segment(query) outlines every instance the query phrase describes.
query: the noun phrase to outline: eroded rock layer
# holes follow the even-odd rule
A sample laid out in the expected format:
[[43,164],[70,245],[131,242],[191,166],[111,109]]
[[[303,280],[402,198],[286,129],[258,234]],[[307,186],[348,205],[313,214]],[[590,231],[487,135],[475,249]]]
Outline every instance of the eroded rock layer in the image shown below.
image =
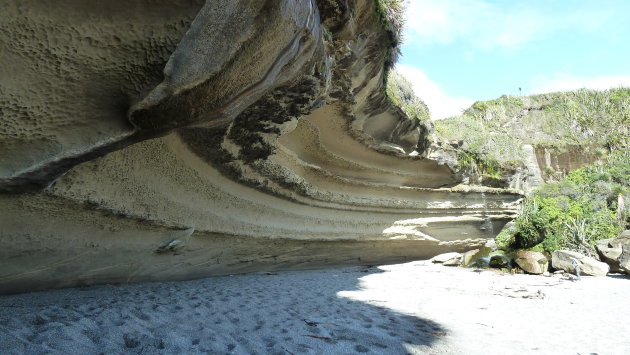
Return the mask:
[[521,195],[499,189],[464,186],[450,167],[426,157],[428,126],[410,119],[387,99],[382,83],[397,40],[371,1],[208,1],[205,5],[194,1],[114,1],[86,7],[81,0],[43,1],[33,4],[9,0],[0,22],[2,113],[0,133],[0,293],[95,283],[177,279],[262,270],[348,264],[373,264],[428,257],[442,252],[474,248],[495,235],[514,214]]

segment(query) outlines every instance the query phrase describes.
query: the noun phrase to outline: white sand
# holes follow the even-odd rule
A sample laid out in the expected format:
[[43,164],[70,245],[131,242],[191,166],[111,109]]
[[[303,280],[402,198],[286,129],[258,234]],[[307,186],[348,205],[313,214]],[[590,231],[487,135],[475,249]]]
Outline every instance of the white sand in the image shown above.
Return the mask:
[[[425,262],[369,268],[357,267],[330,270],[283,272],[276,274],[255,274],[213,278],[184,282],[153,283],[68,289],[0,297],[0,354],[197,353],[226,354],[326,354],[369,353],[376,354],[486,354],[490,353],[511,354],[630,354],[630,278],[626,276],[600,278],[586,277],[574,282],[554,277],[519,275],[501,275],[491,271],[477,273],[470,269],[450,268]],[[528,295],[541,298],[513,298],[508,295]]]

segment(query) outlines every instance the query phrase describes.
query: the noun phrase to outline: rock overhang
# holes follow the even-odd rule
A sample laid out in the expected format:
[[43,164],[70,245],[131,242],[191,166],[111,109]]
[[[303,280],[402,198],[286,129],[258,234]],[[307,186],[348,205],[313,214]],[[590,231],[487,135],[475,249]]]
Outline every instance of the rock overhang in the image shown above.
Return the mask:
[[[67,104],[70,99],[80,103],[92,93],[83,86],[59,93],[63,100],[42,101],[40,112],[64,112],[73,119],[60,122],[51,118],[43,128],[60,148],[52,150],[29,137],[25,121],[7,110],[3,141],[18,148],[1,153],[2,168],[1,265],[0,283],[6,292],[94,283],[188,278],[271,268],[312,267],[340,264],[388,262],[428,257],[443,251],[472,249],[494,236],[517,211],[520,194],[502,189],[456,186],[462,181],[448,166],[425,157],[429,129],[420,122],[410,122],[402,110],[391,103],[383,90],[385,63],[392,46],[371,1],[210,1],[148,2],[137,0],[132,7],[113,0],[106,11],[93,13],[99,19],[89,28],[103,27],[102,37],[111,38],[119,52],[99,52],[99,41],[92,42],[84,52],[93,52],[110,65],[127,63],[119,76],[101,76],[102,82],[88,83],[107,93],[96,107]],[[59,1],[69,23],[54,24],[63,32],[86,26],[80,17],[84,10],[75,0]],[[59,63],[76,62],[84,39],[79,33],[63,45],[34,36],[31,41],[53,52],[59,46],[78,47]],[[52,27],[42,8],[28,9],[16,1],[4,16],[20,14],[24,20],[34,16]],[[144,13],[166,18],[129,37],[120,36]],[[10,100],[24,102],[38,98],[19,88],[4,85]],[[142,43],[155,43],[157,37],[169,44],[152,60]],[[37,81],[37,71],[10,73],[10,78]],[[2,34],[6,40],[23,25],[8,20]],[[3,68],[16,55],[38,62],[27,50],[2,57]],[[172,240],[181,240],[177,248],[155,252]],[[47,80],[71,80],[53,72]],[[154,73],[138,82],[137,71]],[[184,240],[175,237],[185,230],[194,231]],[[23,106],[27,116],[37,116],[31,106]],[[126,102],[107,99],[122,94]],[[161,78],[154,71],[157,66],[164,72]]]

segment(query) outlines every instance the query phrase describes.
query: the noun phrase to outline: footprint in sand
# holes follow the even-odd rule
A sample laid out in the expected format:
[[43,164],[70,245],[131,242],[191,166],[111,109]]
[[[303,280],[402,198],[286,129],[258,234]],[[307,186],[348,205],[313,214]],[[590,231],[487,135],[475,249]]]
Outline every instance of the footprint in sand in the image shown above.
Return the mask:
[[124,343],[127,348],[135,348],[139,346],[140,345],[140,341],[137,336],[134,335],[129,333],[124,333],[123,336]]
[[355,345],[354,348],[354,350],[361,353],[365,353],[369,351],[370,350],[366,347],[362,345]]
[[40,326],[44,325],[48,323],[48,320],[43,317],[39,315],[36,315],[32,323],[33,325]]

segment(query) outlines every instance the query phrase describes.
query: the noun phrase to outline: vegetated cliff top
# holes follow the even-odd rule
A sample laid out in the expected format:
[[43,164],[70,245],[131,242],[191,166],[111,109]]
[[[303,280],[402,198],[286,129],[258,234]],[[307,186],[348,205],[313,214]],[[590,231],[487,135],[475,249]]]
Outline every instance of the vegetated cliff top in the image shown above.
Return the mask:
[[525,144],[561,149],[572,146],[588,146],[605,148],[609,151],[630,149],[630,88],[617,88],[602,91],[583,89],[575,91],[559,92],[520,97],[505,95],[495,100],[476,102],[461,115],[434,122],[438,135],[450,140],[461,140],[466,141],[465,150],[503,164],[519,161],[522,157],[521,146]]
[[548,183],[535,190],[525,201],[521,215],[516,220],[513,228],[506,229],[497,236],[499,246],[507,250],[526,248],[549,252],[559,249],[569,249],[592,255],[597,241],[614,237],[630,223],[627,216],[630,211],[623,205],[630,197],[629,179],[630,166],[630,88],[619,88],[600,91],[583,89],[575,91],[551,93],[524,97],[503,96],[495,100],[476,102],[461,115],[435,122],[438,139],[463,140],[461,160],[465,158],[471,159],[480,167],[492,168],[496,171],[520,164],[524,159],[523,145],[527,144],[562,151],[581,147],[577,154],[593,154],[600,156],[599,162],[571,171],[564,180]]
[[391,70],[388,75],[387,80],[386,91],[388,96],[394,104],[401,108],[407,115],[409,119],[416,120],[430,124],[429,120],[430,116],[429,108],[427,106],[422,100],[415,95],[411,83],[397,72],[395,70]]

